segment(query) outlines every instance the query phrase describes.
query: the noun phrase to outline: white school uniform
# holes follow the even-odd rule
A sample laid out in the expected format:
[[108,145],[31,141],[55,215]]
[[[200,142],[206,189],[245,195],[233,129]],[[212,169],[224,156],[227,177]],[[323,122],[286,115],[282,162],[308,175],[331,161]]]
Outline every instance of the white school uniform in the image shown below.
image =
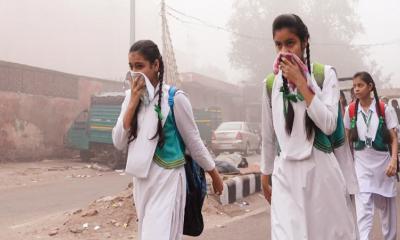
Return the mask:
[[[378,209],[381,215],[382,227],[382,231],[386,240],[396,240],[397,224],[396,198],[397,193],[396,178],[387,176],[385,171],[392,157],[389,152],[376,151],[375,149],[367,147],[359,151],[354,151],[355,167],[360,189],[360,193],[356,195],[356,201],[357,219],[361,240],[366,240],[370,239],[372,230],[374,212],[374,208]],[[360,140],[365,141],[367,135],[373,139],[375,138],[379,123],[379,118],[377,113],[375,100],[373,100],[368,110],[372,113],[368,132],[367,127],[362,115],[368,116],[369,113],[364,111],[359,103],[356,126]],[[395,129],[398,125],[398,121],[394,109],[390,106],[386,105],[385,110],[385,121],[388,129]],[[346,109],[344,120],[345,128],[350,129],[351,122],[348,109]]]
[[[335,240],[339,239],[354,240],[358,238],[354,219],[350,210],[349,197],[344,177],[334,153],[324,153],[313,146],[314,138],[307,140],[305,129],[305,112],[325,134],[330,135],[335,131],[337,125],[339,94],[338,83],[335,71],[331,66],[325,66],[325,78],[322,92],[313,77],[308,76],[308,82],[315,95],[309,107],[307,107],[305,101],[292,103],[295,114],[292,133],[289,137],[285,130],[285,120],[283,112],[283,102],[282,95],[279,90],[282,85],[281,72],[276,76],[271,94],[272,108],[270,107],[269,100],[264,90],[262,113],[262,156],[261,165],[262,173],[266,175],[272,174],[271,232],[273,240],[296,240],[300,239],[315,240]],[[278,142],[281,150],[280,155],[276,157],[276,141]]]
[[[143,106],[138,116],[138,138],[129,144],[128,149],[128,155],[127,172],[131,171],[136,177],[133,178],[134,186],[134,198],[138,221],[138,240],[180,240],[182,236],[186,195],[186,180],[185,171],[183,166],[175,169],[166,169],[159,166],[152,160],[157,142],[153,142],[147,138],[148,142],[139,148],[135,148],[135,144],[139,143],[140,131],[146,132],[145,127],[149,119],[144,119],[144,116],[153,115],[157,117],[153,107],[158,101],[158,94],[157,91],[148,108]],[[175,96],[174,112],[176,124],[185,144],[187,151],[199,165],[207,171],[209,171],[215,168],[215,164],[211,156],[201,140],[199,132],[194,120],[191,104],[186,96],[182,91],[178,91]],[[130,89],[128,90],[124,101],[122,105],[121,112],[113,131],[113,138],[114,144],[118,149],[122,149],[127,146],[129,130],[123,128],[123,120],[131,95]],[[169,86],[164,84],[162,106],[164,121],[167,116],[169,107],[168,102],[168,92]],[[141,169],[148,172],[144,175],[135,172]],[[144,151],[151,156],[144,157],[142,153]],[[140,163],[144,167],[131,167]],[[146,115],[147,111],[151,111],[151,114]],[[150,135],[154,136],[156,129]]]

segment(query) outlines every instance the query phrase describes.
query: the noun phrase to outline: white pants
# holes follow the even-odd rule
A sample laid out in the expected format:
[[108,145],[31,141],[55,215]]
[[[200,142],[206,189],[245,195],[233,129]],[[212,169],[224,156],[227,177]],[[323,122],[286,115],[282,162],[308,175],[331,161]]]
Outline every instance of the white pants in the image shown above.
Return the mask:
[[360,240],[368,240],[372,239],[372,232],[374,212],[375,209],[378,209],[382,226],[382,232],[385,240],[396,240],[397,230],[397,222],[396,197],[385,197],[378,194],[370,193],[360,193],[355,195],[357,218],[358,227],[360,234]]

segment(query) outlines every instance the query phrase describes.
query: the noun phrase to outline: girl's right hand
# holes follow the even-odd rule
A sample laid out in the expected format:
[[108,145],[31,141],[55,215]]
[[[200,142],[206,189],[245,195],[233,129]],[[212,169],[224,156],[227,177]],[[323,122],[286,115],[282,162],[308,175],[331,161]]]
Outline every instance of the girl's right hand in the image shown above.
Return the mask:
[[131,100],[139,100],[139,99],[142,94],[144,90],[146,85],[144,80],[141,76],[137,76],[132,82],[134,82],[131,85],[131,96],[132,96]]
[[214,179],[213,180],[213,187],[215,194],[220,195],[222,194],[223,190],[223,182],[221,178],[218,173],[218,177]]
[[262,173],[261,178],[262,187],[265,199],[271,204],[272,190],[271,186],[269,184],[269,176],[267,175],[263,175]]
[[130,129],[131,121],[132,123],[133,116],[139,103],[141,95],[142,95],[143,91],[145,88],[145,83],[144,79],[141,79],[139,75],[135,80],[131,82],[131,94],[130,98],[129,103],[126,110],[123,121],[123,125],[125,130]]
[[397,158],[392,158],[388,166],[387,167],[385,172],[388,177],[391,177],[396,175],[397,171]]

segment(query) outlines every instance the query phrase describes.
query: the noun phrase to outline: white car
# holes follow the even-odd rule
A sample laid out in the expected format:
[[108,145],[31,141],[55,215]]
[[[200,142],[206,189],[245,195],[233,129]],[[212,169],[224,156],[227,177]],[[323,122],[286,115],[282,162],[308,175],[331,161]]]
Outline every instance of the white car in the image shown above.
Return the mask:
[[214,132],[212,137],[211,146],[212,150],[216,156],[223,152],[227,152],[231,153],[236,152],[240,152],[247,156],[250,151],[255,151],[259,154],[261,147],[261,140],[259,128],[259,124],[254,124],[246,122],[223,122]]

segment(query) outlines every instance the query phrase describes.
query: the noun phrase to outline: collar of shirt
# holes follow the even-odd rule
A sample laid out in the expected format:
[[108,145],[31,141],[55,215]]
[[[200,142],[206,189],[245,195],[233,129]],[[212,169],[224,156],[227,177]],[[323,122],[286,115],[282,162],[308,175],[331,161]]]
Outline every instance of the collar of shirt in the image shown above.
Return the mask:
[[[374,112],[372,113],[376,112],[376,103],[375,99],[373,99],[369,107],[369,111]],[[359,103],[358,106],[358,112],[356,113],[360,114],[358,113],[363,112],[365,114],[369,114],[367,113],[369,112],[365,113],[363,107],[362,108],[361,103]]]

